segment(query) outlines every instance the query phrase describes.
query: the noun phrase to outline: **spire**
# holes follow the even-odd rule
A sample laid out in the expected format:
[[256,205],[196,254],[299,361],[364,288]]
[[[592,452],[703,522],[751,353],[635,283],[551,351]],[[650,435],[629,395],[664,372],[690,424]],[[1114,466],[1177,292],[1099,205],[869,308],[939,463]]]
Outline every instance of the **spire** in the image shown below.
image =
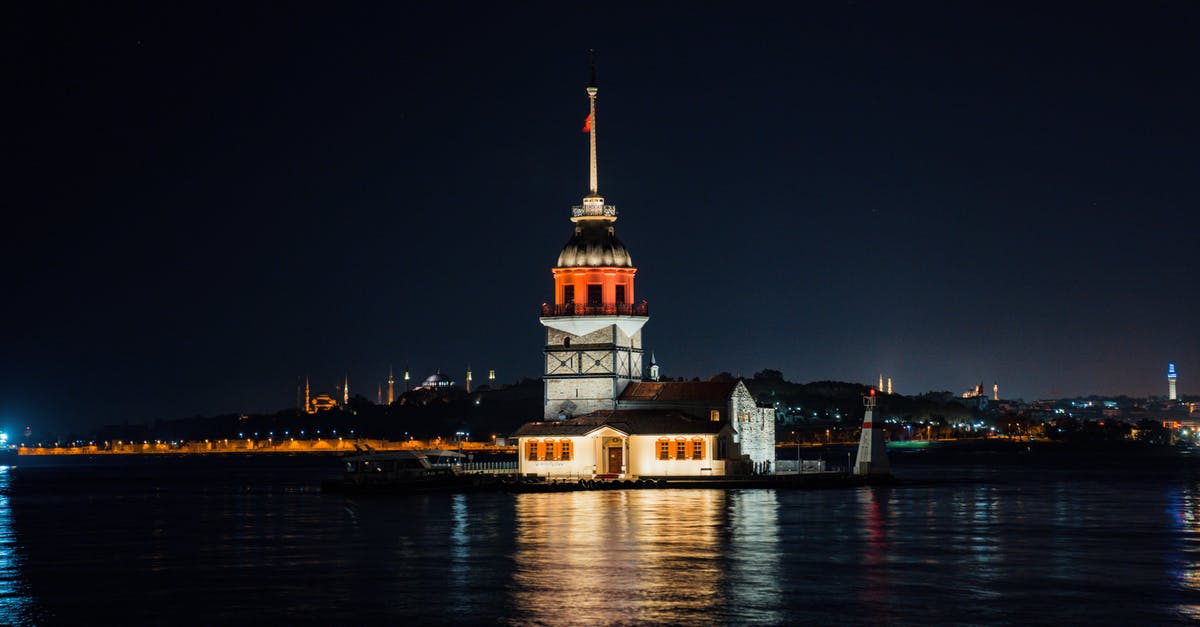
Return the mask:
[[598,90],[595,77],[594,51],[589,51],[589,56],[591,60],[591,79],[586,89],[589,100],[589,113],[584,124],[583,131],[589,134],[590,149],[589,154],[589,193],[583,198],[582,205],[572,207],[572,222],[599,220],[609,222],[615,221],[617,215],[615,206],[604,204],[604,199],[598,191],[596,95]]
[[304,404],[304,409],[306,413],[313,413],[311,408],[310,393],[309,379],[306,375],[305,379]]
[[349,397],[348,374],[344,374],[343,395],[343,404],[346,405],[348,404]]
[[389,365],[389,373],[387,381],[388,388],[387,397],[387,404],[390,405],[394,402],[394,378],[393,369],[391,365]]
[[590,136],[590,181],[589,190],[591,196],[598,196],[598,181],[597,156],[596,109],[595,105],[597,92],[595,62],[595,50],[589,50],[589,55],[591,75],[589,84],[586,90],[589,98],[589,113],[587,126]]

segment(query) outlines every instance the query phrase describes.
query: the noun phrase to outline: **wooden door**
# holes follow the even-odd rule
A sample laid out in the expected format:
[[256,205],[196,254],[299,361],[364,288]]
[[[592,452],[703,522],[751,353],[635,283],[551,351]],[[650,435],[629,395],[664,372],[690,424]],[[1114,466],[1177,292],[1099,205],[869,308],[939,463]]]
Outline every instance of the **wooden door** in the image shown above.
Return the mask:
[[618,447],[608,449],[608,473],[620,473],[623,462],[623,448]]

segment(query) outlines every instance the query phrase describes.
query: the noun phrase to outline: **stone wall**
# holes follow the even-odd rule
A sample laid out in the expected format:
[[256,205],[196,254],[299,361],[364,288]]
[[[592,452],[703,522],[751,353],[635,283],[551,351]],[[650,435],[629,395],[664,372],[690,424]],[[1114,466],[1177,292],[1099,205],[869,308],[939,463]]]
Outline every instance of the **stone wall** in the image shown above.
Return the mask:
[[774,408],[759,407],[753,396],[743,382],[739,382],[731,396],[729,411],[731,424],[734,430],[733,442],[735,450],[730,451],[732,457],[738,458],[747,457],[752,463],[775,462],[775,423]]

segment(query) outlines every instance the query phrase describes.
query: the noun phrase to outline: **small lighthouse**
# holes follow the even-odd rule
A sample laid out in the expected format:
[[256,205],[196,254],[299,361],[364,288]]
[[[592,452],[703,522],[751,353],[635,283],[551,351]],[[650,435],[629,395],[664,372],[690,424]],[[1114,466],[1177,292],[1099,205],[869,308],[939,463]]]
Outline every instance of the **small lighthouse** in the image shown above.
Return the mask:
[[876,402],[876,390],[871,389],[868,395],[864,397],[865,413],[859,446],[853,472],[857,476],[886,476],[890,474],[890,466],[886,453],[884,437],[882,428],[876,428],[875,420]]

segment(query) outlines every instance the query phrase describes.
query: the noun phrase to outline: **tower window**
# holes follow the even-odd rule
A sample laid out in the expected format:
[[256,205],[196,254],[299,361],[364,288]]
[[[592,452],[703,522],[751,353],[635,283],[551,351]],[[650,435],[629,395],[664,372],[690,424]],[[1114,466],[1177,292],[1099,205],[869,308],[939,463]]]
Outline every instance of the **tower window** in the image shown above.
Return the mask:
[[603,301],[602,290],[602,285],[587,285],[587,305],[601,305]]
[[563,304],[569,304],[574,303],[575,298],[574,293],[574,285],[565,285],[563,288]]
[[626,289],[625,285],[616,285],[616,304],[626,304]]

